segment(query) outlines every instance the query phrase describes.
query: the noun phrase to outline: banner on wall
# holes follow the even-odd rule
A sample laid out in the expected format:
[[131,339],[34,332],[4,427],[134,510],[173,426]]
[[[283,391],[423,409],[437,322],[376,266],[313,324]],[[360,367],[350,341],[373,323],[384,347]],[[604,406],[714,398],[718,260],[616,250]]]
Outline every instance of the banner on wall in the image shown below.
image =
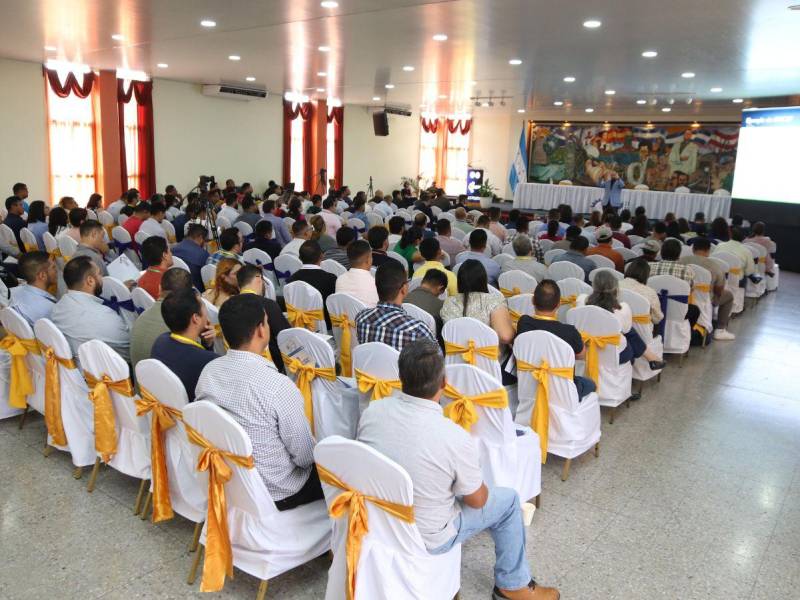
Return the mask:
[[531,128],[527,181],[543,183],[569,180],[576,185],[596,186],[609,170],[616,171],[629,188],[641,184],[647,185],[651,190],[673,191],[676,187],[685,186],[698,193],[710,193],[721,188],[731,191],[740,126],[706,126],[699,128],[680,126],[634,126],[610,127],[602,125],[571,126],[535,124]]

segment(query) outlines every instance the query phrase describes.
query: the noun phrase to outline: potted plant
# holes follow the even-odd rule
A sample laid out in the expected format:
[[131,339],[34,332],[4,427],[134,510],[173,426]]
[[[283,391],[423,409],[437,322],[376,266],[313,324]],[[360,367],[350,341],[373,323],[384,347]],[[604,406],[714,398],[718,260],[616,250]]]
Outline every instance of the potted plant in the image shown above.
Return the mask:
[[488,209],[494,199],[497,188],[493,186],[487,178],[478,189],[477,192],[481,209]]

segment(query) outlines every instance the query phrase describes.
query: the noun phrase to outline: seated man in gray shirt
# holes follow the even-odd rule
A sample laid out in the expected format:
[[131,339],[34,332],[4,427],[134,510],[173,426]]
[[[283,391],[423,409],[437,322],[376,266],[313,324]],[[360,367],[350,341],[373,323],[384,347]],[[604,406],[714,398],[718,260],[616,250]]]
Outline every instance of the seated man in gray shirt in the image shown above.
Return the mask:
[[490,489],[484,484],[477,447],[469,433],[444,416],[439,401],[445,386],[444,361],[438,346],[430,340],[418,340],[405,346],[399,356],[399,372],[403,395],[371,403],[361,416],[357,438],[396,462],[407,471],[413,483],[415,521],[428,550],[431,554],[442,554],[488,528],[494,541],[496,554],[494,600],[558,600],[558,590],[538,586],[532,579],[525,553],[525,532],[518,495],[513,489],[499,487]]
[[585,276],[585,281],[588,282],[589,273],[596,268],[595,263],[586,257],[586,253],[589,246],[588,240],[584,236],[579,236],[570,243],[570,249],[564,253],[557,256],[553,259],[551,264],[556,262],[565,261],[575,264],[583,269]]

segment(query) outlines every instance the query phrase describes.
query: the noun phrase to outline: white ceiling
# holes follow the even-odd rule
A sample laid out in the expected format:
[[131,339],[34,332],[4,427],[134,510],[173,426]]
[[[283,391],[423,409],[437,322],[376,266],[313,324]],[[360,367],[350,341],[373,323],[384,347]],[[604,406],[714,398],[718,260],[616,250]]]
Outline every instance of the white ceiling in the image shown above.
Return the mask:
[[[374,96],[417,108],[422,104],[441,113],[471,109],[470,95],[506,94],[512,97],[504,110],[527,109],[529,115],[599,119],[613,114],[641,118],[701,116],[711,112],[736,114],[743,106],[730,103],[733,98],[752,99],[800,94],[800,12],[787,9],[792,0],[514,0],[340,0],[337,9],[322,8],[317,0],[1,0],[0,53],[2,57],[41,62],[53,58],[88,64],[95,69],[129,68],[165,78],[202,83],[228,82],[262,86],[275,93],[295,91],[312,96],[333,96],[347,103],[371,104]],[[581,24],[588,19],[599,19],[603,26],[589,30]],[[211,29],[200,26],[201,19],[213,19],[218,25]],[[644,50],[657,50],[657,58],[642,58]],[[449,36],[445,43],[431,39],[437,32]],[[657,104],[637,105],[636,99],[656,100]],[[692,80],[680,77],[687,70],[696,74]],[[508,64],[513,57],[524,61],[517,67]],[[237,63],[227,59],[232,53],[242,57]],[[563,83],[567,74],[576,78],[575,83]],[[124,41],[114,41],[111,34],[123,34]],[[328,53],[318,51],[320,44],[331,47]],[[402,71],[404,65],[414,66],[414,72]],[[553,107],[555,100],[564,101],[564,107]],[[256,83],[246,84],[248,75],[256,78]],[[671,114],[660,111],[671,105]]]

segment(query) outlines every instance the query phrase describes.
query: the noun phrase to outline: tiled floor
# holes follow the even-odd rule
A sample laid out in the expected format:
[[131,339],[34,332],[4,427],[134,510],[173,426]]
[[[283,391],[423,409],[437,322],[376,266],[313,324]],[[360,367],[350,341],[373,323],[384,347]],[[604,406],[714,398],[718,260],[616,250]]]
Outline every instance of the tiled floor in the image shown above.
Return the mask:
[[[783,274],[781,288],[732,324],[739,340],[695,351],[681,370],[672,362],[659,385],[646,388],[642,401],[620,411],[613,426],[604,419],[601,458],[590,455],[574,462],[568,482],[560,482],[561,461],[552,457],[543,468],[543,500],[529,533],[529,557],[541,582],[560,586],[564,600],[625,599],[787,599],[800,597],[800,395],[795,377],[800,360],[800,276]],[[131,511],[138,484],[104,468],[93,495],[85,492],[86,479],[74,481],[68,457],[58,452],[45,459],[41,453],[44,430],[42,418],[32,418],[21,433],[15,421],[0,424],[0,598],[183,598],[201,594],[184,582],[191,559],[186,550],[193,528],[181,519],[157,527],[133,517]],[[466,600],[490,598],[493,548],[487,535],[464,546],[461,596]],[[279,599],[322,599],[329,560],[322,558],[271,581],[268,597]],[[220,596],[253,599],[258,584],[239,571]]]

